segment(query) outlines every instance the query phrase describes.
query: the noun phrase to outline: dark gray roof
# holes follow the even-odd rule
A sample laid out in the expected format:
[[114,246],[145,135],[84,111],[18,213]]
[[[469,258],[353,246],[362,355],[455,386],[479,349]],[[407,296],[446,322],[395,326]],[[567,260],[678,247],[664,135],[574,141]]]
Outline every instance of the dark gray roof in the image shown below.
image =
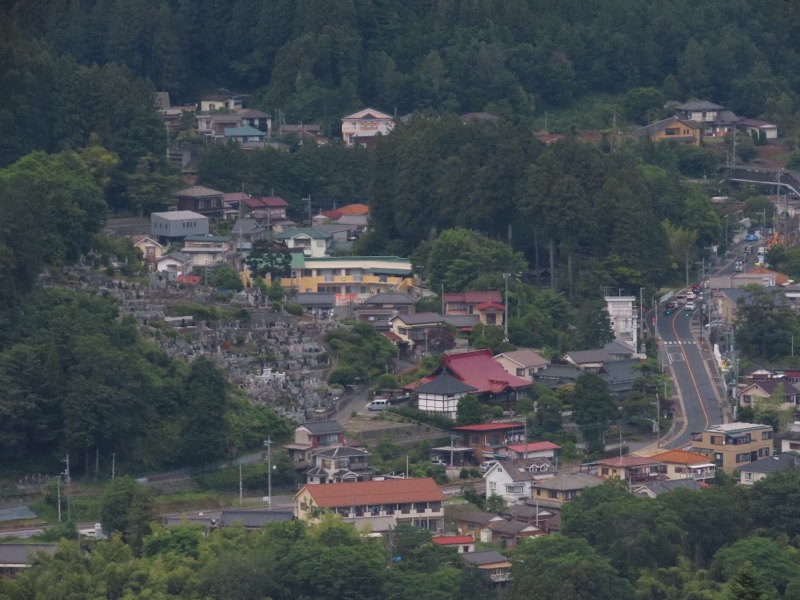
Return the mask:
[[656,481],[634,486],[634,493],[638,495],[645,495],[644,492],[640,493],[639,490],[647,489],[656,496],[673,491],[677,489],[687,489],[691,491],[696,491],[702,489],[700,483],[694,479],[678,479],[676,480]]
[[529,459],[505,460],[499,461],[495,469],[503,469],[514,482],[525,481],[532,481],[539,471],[534,472],[530,471],[530,466],[535,465],[550,464],[546,458],[535,458]]
[[745,289],[741,288],[726,288],[718,290],[734,303],[738,303],[739,299],[746,297],[748,293]]
[[17,565],[22,566],[31,564],[32,558],[39,552],[43,552],[49,555],[53,555],[57,549],[57,544],[35,544],[12,543],[8,544],[0,544],[0,565]]
[[164,518],[164,523],[165,527],[174,527],[186,523],[196,525],[201,525],[207,528],[211,528],[214,523],[213,519],[209,517],[193,516],[169,516]]
[[488,551],[469,552],[460,554],[461,558],[467,562],[476,566],[480,566],[484,565],[504,562],[508,562],[508,558],[494,550],[486,550]]
[[604,363],[603,370],[609,377],[609,383],[614,384],[622,382],[629,382],[639,378],[641,376],[641,372],[637,367],[641,366],[641,361],[634,359],[630,360],[612,361]]
[[493,532],[497,532],[502,534],[517,535],[525,529],[531,527],[530,523],[522,521],[512,521],[504,520],[502,521],[496,521],[490,524],[490,526]]
[[616,341],[612,341],[602,348],[579,351],[574,351],[567,353],[568,357],[577,364],[596,363],[617,360],[616,356],[626,356],[629,358],[636,354],[634,350]]
[[786,453],[764,458],[738,468],[742,471],[746,471],[762,473],[771,473],[788,470],[794,468],[800,467],[800,457],[792,453]]
[[486,524],[493,519],[498,518],[498,515],[482,511],[464,511],[458,514],[455,520],[471,523],[482,524]]
[[329,458],[360,457],[365,457],[370,456],[370,453],[364,450],[350,446],[338,446],[327,448],[313,454]]
[[444,322],[444,317],[438,313],[430,312],[422,312],[411,315],[401,315],[397,317],[407,324],[411,325],[438,324]]
[[179,197],[193,197],[197,198],[199,197],[222,196],[224,192],[203,186],[193,186],[181,190],[174,193],[174,196]]
[[559,491],[565,491],[578,490],[590,487],[595,487],[603,484],[603,480],[595,476],[583,473],[572,473],[568,474],[558,474],[551,478],[542,479],[537,481],[536,488]]
[[578,378],[581,372],[575,365],[551,364],[533,375],[535,381],[541,379],[556,379],[560,381],[573,381]]
[[[643,137],[645,138],[665,129],[676,123],[685,123],[697,127],[698,125],[692,121],[675,116],[673,116],[639,128],[633,131],[631,135],[635,137]],[[691,136],[673,136],[677,139],[681,139],[684,137],[693,137]]]
[[344,428],[338,421],[333,420],[319,421],[306,422],[298,426],[305,428],[313,434],[328,434],[344,432]]
[[267,522],[280,522],[292,520],[293,516],[292,511],[249,510],[235,509],[230,509],[228,510],[223,510],[220,519],[220,526],[231,526],[240,524],[246,528],[262,528]]
[[414,392],[419,393],[439,395],[466,393],[473,392],[478,389],[469,385],[447,373],[443,373],[431,381],[417,387]]
[[415,305],[416,301],[414,298],[407,294],[399,292],[384,292],[382,293],[377,293],[362,301],[362,304],[367,305],[371,305],[376,304],[380,305],[384,304],[401,305]]
[[324,223],[322,224],[315,224],[314,227],[316,230],[333,234],[338,233],[345,232],[349,232],[351,228],[345,224],[331,223]]
[[259,225],[255,219],[247,218],[240,218],[235,222],[231,231],[233,236],[241,234],[251,234],[266,230],[265,228]]

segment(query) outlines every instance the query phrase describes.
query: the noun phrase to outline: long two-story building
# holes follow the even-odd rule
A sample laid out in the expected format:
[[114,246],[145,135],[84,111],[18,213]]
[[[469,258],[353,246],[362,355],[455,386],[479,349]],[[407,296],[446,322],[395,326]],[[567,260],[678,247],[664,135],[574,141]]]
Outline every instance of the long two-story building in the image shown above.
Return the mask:
[[695,435],[691,445],[694,452],[709,453],[710,461],[729,474],[735,470],[740,469],[750,463],[773,454],[773,429],[769,425],[745,423],[727,423],[712,426],[700,433]]

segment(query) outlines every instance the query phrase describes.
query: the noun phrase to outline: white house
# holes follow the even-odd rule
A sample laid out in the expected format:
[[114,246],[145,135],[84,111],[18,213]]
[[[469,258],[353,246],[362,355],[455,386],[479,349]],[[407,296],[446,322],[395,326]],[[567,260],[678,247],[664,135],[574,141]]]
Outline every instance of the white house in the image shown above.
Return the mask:
[[371,108],[367,108],[342,118],[342,134],[346,146],[351,147],[357,144],[370,145],[376,135],[387,135],[394,129],[394,122],[391,116]]
[[478,390],[445,372],[434,379],[421,385],[414,390],[418,397],[418,408],[426,412],[440,414],[451,419],[456,419],[458,402],[460,398]]
[[605,299],[616,341],[626,345],[635,351],[638,351],[638,330],[639,324],[638,313],[636,307],[636,297],[632,296],[606,296]]
[[555,467],[546,458],[536,458],[532,459],[504,460],[496,462],[484,475],[486,483],[486,498],[494,494],[501,496],[507,505],[522,503],[531,499],[533,485],[538,480],[553,477],[555,473]]

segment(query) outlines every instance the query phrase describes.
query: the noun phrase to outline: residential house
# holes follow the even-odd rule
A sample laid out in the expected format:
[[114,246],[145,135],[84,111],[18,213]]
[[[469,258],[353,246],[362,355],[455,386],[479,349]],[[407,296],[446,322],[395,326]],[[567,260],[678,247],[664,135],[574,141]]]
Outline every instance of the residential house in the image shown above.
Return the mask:
[[684,119],[700,123],[712,123],[718,120],[720,111],[724,110],[723,106],[707,101],[692,101],[676,105],[675,108],[677,115]]
[[711,461],[725,472],[729,474],[736,470],[740,470],[748,464],[772,455],[773,439],[773,428],[768,425],[744,423],[726,423],[712,426],[694,436],[691,446],[693,451],[709,452]]
[[364,299],[381,292],[402,291],[414,282],[412,267],[409,259],[394,257],[375,257],[353,256],[331,257],[306,257],[303,252],[292,252],[291,277],[281,279],[283,286],[288,289],[294,288],[302,292],[314,292],[331,293],[335,295],[338,306],[354,305]]
[[778,135],[777,125],[768,122],[756,119],[740,119],[736,125],[737,129],[744,130],[748,135],[763,136],[766,140],[777,139]]
[[444,316],[431,312],[414,313],[410,314],[400,314],[389,319],[392,332],[400,338],[400,344],[406,352],[412,351],[428,355],[428,336],[434,331],[440,330],[444,325],[448,325],[461,332],[470,331],[479,321],[479,317],[475,315]]
[[667,118],[636,129],[630,134],[636,138],[644,138],[649,139],[655,142],[667,141],[671,141],[690,144],[696,146],[701,145],[702,135],[702,127],[696,122],[676,116],[672,116]]
[[270,115],[264,112],[254,109],[242,109],[237,113],[242,126],[248,126],[267,134],[267,140],[270,137],[272,121]]
[[298,468],[307,468],[312,462],[312,456],[314,452],[326,448],[344,445],[344,427],[334,420],[316,421],[304,423],[295,428],[293,443],[287,444],[283,446],[287,451],[291,462]]
[[602,378],[607,382],[610,392],[618,396],[622,397],[632,390],[634,382],[642,376],[640,368],[643,361],[637,359],[630,360],[610,361],[604,363],[600,373]]
[[38,555],[42,554],[53,556],[58,548],[58,544],[14,543],[4,543],[0,545],[0,578],[6,578],[13,577],[25,569],[30,568]]
[[287,214],[288,202],[282,198],[275,196],[269,196],[267,197],[250,197],[243,200],[245,211],[245,215],[258,221],[260,225],[264,227],[268,230],[274,230],[277,225],[286,223],[288,221]]
[[486,459],[494,459],[497,453],[502,455],[506,446],[524,441],[525,429],[525,424],[520,422],[503,422],[501,423],[490,423],[471,425],[457,426],[453,428],[453,432],[461,438],[461,446],[472,448],[477,462],[482,462]]
[[219,527],[240,526],[247,530],[261,531],[267,523],[278,522],[284,522],[292,520],[294,516],[292,511],[274,511],[270,509],[226,509],[222,511],[219,522]]
[[781,447],[780,451],[784,453],[796,451],[800,451],[800,422],[795,421],[789,428],[788,430],[781,435]]
[[150,265],[155,265],[161,257],[166,249],[166,246],[162,245],[152,237],[144,235],[137,235],[132,237],[133,246],[141,252],[143,261]]
[[747,299],[747,292],[740,288],[724,288],[716,291],[714,295],[714,300],[716,304],[718,318],[727,323],[733,323],[738,312],[738,304],[741,299]]
[[446,535],[444,536],[435,536],[430,540],[435,544],[445,547],[451,548],[455,548],[459,554],[470,552],[474,552],[475,548],[475,540],[472,535]]
[[290,228],[276,235],[275,239],[284,242],[289,249],[301,249],[305,257],[317,258],[326,257],[329,253],[329,247],[333,237],[331,233],[318,230],[314,228],[306,227],[300,227],[298,228]]
[[369,459],[370,453],[365,450],[348,446],[335,446],[312,452],[311,463],[311,468],[305,472],[307,484],[321,484],[360,481],[370,481],[377,470],[369,466]]
[[173,194],[177,199],[177,211],[192,211],[208,217],[222,217],[223,213],[223,192],[202,186],[191,186],[193,187],[183,189]]
[[317,317],[324,317],[329,316],[330,312],[336,305],[336,299],[334,294],[328,293],[311,293],[299,292],[293,298],[293,302],[303,307],[305,311],[313,314]]
[[511,563],[507,558],[496,551],[492,550],[464,553],[460,554],[461,558],[470,566],[487,573],[492,582],[500,589],[505,588],[511,579],[510,571]]
[[744,466],[740,467],[740,484],[750,486],[774,473],[800,468],[800,458],[795,452],[780,454],[758,460],[750,463]]
[[532,489],[534,481],[547,477],[553,477],[555,470],[554,466],[545,458],[534,458],[532,459],[502,460],[494,463],[484,475],[485,485],[485,493],[487,498],[494,494],[502,497],[506,506],[522,503],[532,498]]
[[548,441],[541,441],[539,442],[529,442],[510,445],[506,447],[506,451],[508,458],[513,460],[520,459],[545,458],[552,462],[557,458],[561,446]]
[[244,148],[263,148],[266,144],[266,132],[249,125],[242,125],[233,127],[225,127],[223,136],[225,142],[236,142]]
[[529,349],[522,349],[503,353],[494,356],[494,358],[503,368],[507,372],[532,382],[535,374],[548,367],[551,363],[538,353]]
[[475,540],[485,538],[483,531],[491,531],[491,524],[500,522],[506,519],[494,513],[474,510],[460,511],[455,518],[457,531],[462,535],[471,535]]
[[241,218],[236,220],[231,231],[231,236],[234,242],[235,251],[247,253],[251,251],[255,242],[267,238],[268,230],[260,225],[255,219],[249,218]]
[[714,479],[716,475],[716,464],[709,462],[708,455],[682,450],[669,450],[654,455],[650,458],[659,461],[663,467],[663,472],[669,480],[683,480],[688,479],[708,482]]
[[150,218],[151,222],[150,233],[160,244],[165,245],[183,240],[188,235],[204,235],[209,233],[209,218],[193,211],[169,211],[151,213]]
[[521,538],[531,538],[546,534],[546,532],[537,526],[528,522],[503,519],[499,521],[492,522],[491,527],[482,533],[482,542],[491,543],[498,546],[503,549],[511,549],[515,547]]
[[747,406],[752,407],[760,401],[770,398],[777,393],[781,394],[783,408],[788,408],[795,409],[800,401],[800,388],[797,384],[778,378],[759,380],[748,383],[741,384],[738,394],[738,404],[743,407]]
[[391,329],[390,319],[399,315],[415,315],[417,300],[409,294],[400,292],[384,292],[378,293],[363,300],[354,310],[356,318],[361,321],[367,322],[380,331],[387,331]]
[[192,257],[192,265],[194,268],[203,267],[212,267],[218,264],[226,262],[227,258],[233,252],[233,245],[231,240],[231,236],[218,236],[208,234],[204,235],[188,235],[184,240],[184,245],[181,252]]
[[199,112],[195,116],[198,126],[198,135],[204,138],[208,142],[213,142],[224,141],[224,130],[241,126],[241,120],[236,112],[216,113],[207,113]]
[[574,384],[582,372],[578,367],[572,364],[551,364],[544,369],[537,372],[533,377],[533,382],[544,385],[552,389],[557,389],[563,385]]
[[235,94],[221,88],[217,93],[202,97],[200,103],[200,108],[201,112],[210,112],[222,110],[235,111],[243,108],[244,102],[244,97],[240,94]]
[[616,342],[624,345],[637,352],[638,346],[639,316],[635,296],[605,296],[606,308],[609,315]]
[[357,145],[371,145],[374,141],[375,136],[382,135],[387,135],[394,129],[394,122],[391,116],[371,108],[367,108],[342,118],[342,133],[345,146],[350,147]]
[[444,508],[445,496],[432,478],[404,478],[341,483],[334,483],[326,485],[305,485],[293,496],[296,517],[307,522],[319,521],[318,509],[327,510],[344,518],[368,516],[377,517],[393,517],[398,525],[405,524],[436,532],[443,530]]
[[675,479],[677,480],[653,481],[631,485],[631,492],[638,497],[648,498],[653,499],[663,494],[671,492],[677,489],[686,489],[690,491],[697,491],[708,485],[700,482],[694,479]]
[[439,414],[455,421],[459,399],[464,396],[476,392],[476,388],[444,372],[437,377],[415,388],[414,392],[417,396],[417,405],[420,410],[430,413]]
[[499,291],[469,291],[458,293],[444,293],[445,316],[470,315],[478,315],[480,322],[485,325],[504,326],[505,307],[502,302],[502,297]]
[[564,358],[568,363],[576,366],[580,369],[595,372],[599,372],[606,363],[615,361],[626,360],[631,360],[637,352],[628,345],[616,341],[612,341],[604,346],[604,348],[579,351],[572,351],[566,354]]
[[632,456],[621,456],[617,457],[597,460],[585,466],[588,472],[603,479],[618,478],[629,483],[636,483],[667,478],[661,473],[662,467],[660,462],[653,458],[647,458]]
[[156,269],[158,273],[164,274],[169,281],[177,281],[179,277],[184,277],[192,272],[192,258],[190,255],[176,251],[161,257],[156,263]]
[[584,489],[595,487],[603,484],[604,480],[599,477],[585,473],[561,473],[549,478],[537,480],[533,488],[533,499],[547,502],[546,506],[550,505],[559,506],[573,499],[581,494]]
[[[411,391],[446,372],[475,389],[474,393],[484,400],[499,401],[509,406],[516,402],[518,395],[526,390],[531,384],[526,380],[506,372],[493,357],[489,349],[452,354],[445,354],[439,366],[429,375],[403,388]],[[394,324],[401,316],[392,320]],[[449,317],[453,318],[466,318],[464,317]]]

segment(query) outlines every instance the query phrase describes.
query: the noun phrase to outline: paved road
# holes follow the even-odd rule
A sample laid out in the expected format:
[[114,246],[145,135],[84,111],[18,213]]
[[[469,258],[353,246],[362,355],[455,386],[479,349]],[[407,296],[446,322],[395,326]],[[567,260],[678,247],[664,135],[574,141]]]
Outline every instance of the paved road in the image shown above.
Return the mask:
[[659,321],[659,331],[662,341],[662,363],[671,370],[677,393],[682,402],[683,413],[681,421],[674,430],[672,439],[662,440],[662,447],[678,448],[686,446],[691,441],[693,433],[701,432],[709,426],[723,422],[723,418],[709,361],[713,360],[708,350],[706,340],[696,340],[692,330],[693,325],[698,328],[699,313],[688,317],[682,309],[668,316],[663,314]]

